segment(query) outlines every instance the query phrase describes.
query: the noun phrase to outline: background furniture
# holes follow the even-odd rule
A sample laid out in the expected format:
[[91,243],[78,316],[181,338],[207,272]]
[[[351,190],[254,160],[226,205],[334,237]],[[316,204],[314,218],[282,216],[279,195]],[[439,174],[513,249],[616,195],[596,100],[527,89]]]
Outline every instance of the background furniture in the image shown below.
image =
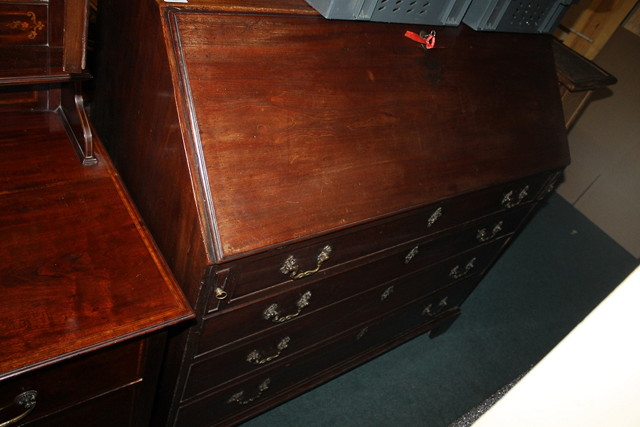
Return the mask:
[[85,426],[148,425],[166,338],[162,330],[193,315],[127,195],[108,157],[90,130],[80,94],[79,80],[89,77],[84,71],[84,31],[86,27],[86,5],[81,1],[0,1],[0,258],[0,420],[3,425]]
[[557,41],[553,43],[553,49],[557,70],[558,77],[560,84],[560,90],[566,127],[570,129],[586,107],[591,96],[597,89],[616,83],[617,79],[612,75],[591,61],[588,60],[561,43]]
[[624,23],[626,18],[638,7],[638,0],[583,0],[571,7],[563,18],[559,27],[554,33],[564,44],[585,58],[593,60],[620,26]]
[[99,4],[99,37],[93,119],[150,230],[197,315],[197,325],[171,340],[154,417],[155,424],[195,426],[234,423],[252,416],[337,375],[421,333],[441,334],[457,316],[462,302],[555,183],[569,159],[550,36],[478,33],[464,27],[437,29],[437,46],[428,52],[404,36],[406,29],[418,33],[424,29],[416,26],[324,20],[302,0],[237,2],[197,0],[185,4],[107,0]]

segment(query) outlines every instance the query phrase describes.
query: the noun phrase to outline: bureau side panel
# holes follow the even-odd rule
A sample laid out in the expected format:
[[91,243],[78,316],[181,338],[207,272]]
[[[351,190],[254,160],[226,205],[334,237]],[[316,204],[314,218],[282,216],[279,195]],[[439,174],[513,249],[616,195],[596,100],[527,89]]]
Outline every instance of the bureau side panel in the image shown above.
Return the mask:
[[96,85],[92,117],[96,127],[143,218],[190,302],[194,305],[207,261],[194,201],[189,172],[185,157],[169,65],[165,49],[159,11],[154,2],[146,1],[106,0],[100,2],[99,41],[95,74]]
[[[166,53],[158,7],[154,1],[100,0],[95,76],[95,88],[92,119],[141,215],[192,307],[196,307],[202,280],[208,263],[193,195],[189,170],[186,162],[169,63]],[[189,338],[189,331],[171,331],[157,393],[156,406],[160,409],[156,416],[163,418],[171,403]]]

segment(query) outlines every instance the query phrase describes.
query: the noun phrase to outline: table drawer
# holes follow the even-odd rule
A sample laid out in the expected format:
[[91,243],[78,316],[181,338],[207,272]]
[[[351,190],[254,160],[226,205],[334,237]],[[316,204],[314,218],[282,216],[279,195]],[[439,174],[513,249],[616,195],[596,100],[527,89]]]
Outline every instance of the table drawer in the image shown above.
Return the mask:
[[48,41],[48,4],[2,3],[0,4],[0,46],[14,45],[25,45],[30,46],[43,45],[47,45]]
[[25,424],[19,424],[31,427],[51,427],[55,426],[66,427],[80,426],[103,427],[112,427],[117,426],[121,427],[143,425],[138,423],[133,415],[136,409],[134,406],[135,396],[140,385],[139,383],[127,386],[94,398],[90,400],[66,409],[62,411],[56,412],[44,418],[40,418],[31,422],[25,421]]
[[[65,408],[91,399],[96,396],[110,392],[124,386],[141,380],[139,361],[143,344],[141,340],[120,345],[30,372],[6,380],[0,383],[0,404],[12,406],[13,417],[28,410],[24,405],[10,405],[16,400],[30,401],[27,406],[34,408],[24,420],[29,421],[41,418]],[[3,417],[10,419],[9,411],[2,411]]]
[[[179,411],[176,426],[186,426],[193,427],[209,425],[213,419],[221,422],[237,413],[239,407],[246,410],[259,405],[268,404],[270,400],[277,399],[279,394],[299,384],[328,379],[327,370],[331,369],[331,376],[356,364],[358,357],[370,357],[396,344],[395,339],[408,337],[437,326],[439,319],[444,319],[449,314],[457,314],[457,307],[469,294],[477,282],[474,277],[434,294],[396,312],[389,317],[376,319],[342,334],[333,342],[312,348],[309,352],[285,364],[280,364],[269,369],[263,370],[247,380],[233,384],[217,392],[202,396],[182,405]],[[442,307],[441,301],[447,301],[448,309],[442,309],[437,316],[429,307]]]
[[[508,211],[486,216],[457,230],[451,230],[408,242],[386,251],[374,251],[362,256],[351,261],[359,263],[367,262],[373,264],[364,272],[360,271],[346,274],[361,275],[348,279],[349,287],[343,287],[337,291],[342,298],[347,296],[342,293],[350,291],[356,292],[361,291],[355,283],[364,283],[356,278],[373,276],[381,280],[390,280],[393,275],[407,274],[413,270],[453,255],[461,251],[514,232],[531,208],[530,204]],[[214,287],[218,291],[223,291],[227,297],[225,301],[220,301],[214,294],[209,301],[207,312],[211,313],[234,306],[242,301],[241,295],[249,286],[255,291],[263,289],[258,286],[257,278],[247,286],[241,281],[248,276],[242,273],[257,265],[250,263],[223,270],[217,279]],[[279,284],[280,287],[292,289],[297,286],[301,286],[339,274],[349,267],[347,262],[321,270],[300,280],[292,280]],[[332,247],[331,254],[338,254],[344,249],[332,240],[327,240],[315,248],[322,252],[322,245]],[[272,256],[270,272],[278,271],[281,267]],[[366,246],[367,242],[353,238],[353,245]],[[345,242],[345,252],[352,252],[352,246]],[[387,260],[371,263],[371,259],[376,259],[384,256]],[[268,275],[263,264],[261,271]],[[374,236],[370,236],[371,241],[376,241]],[[367,281],[367,285],[376,284]]]

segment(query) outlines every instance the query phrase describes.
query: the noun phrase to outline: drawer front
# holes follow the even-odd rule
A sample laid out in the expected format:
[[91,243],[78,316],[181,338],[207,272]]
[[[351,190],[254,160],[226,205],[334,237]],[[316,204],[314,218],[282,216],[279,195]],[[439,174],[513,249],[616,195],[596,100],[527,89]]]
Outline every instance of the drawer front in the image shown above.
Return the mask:
[[[0,404],[4,406],[21,399],[25,401],[33,400],[36,405],[25,420],[38,419],[65,408],[90,399],[98,395],[112,391],[128,384],[140,381],[141,377],[139,363],[142,341],[134,341],[34,371],[3,381],[0,385]],[[12,412],[24,412],[26,408],[22,405],[13,405]],[[7,417],[3,410],[3,417]]]
[[[332,369],[332,376],[378,354],[382,351],[421,332],[437,326],[439,320],[456,313],[458,307],[469,294],[477,282],[477,278],[471,278],[434,294],[396,312],[387,318],[374,320],[337,337],[333,342],[312,348],[309,352],[285,365],[281,365],[260,372],[249,379],[229,386],[218,392],[202,396],[185,404],[180,408],[176,425],[193,427],[210,425],[230,418],[236,413],[264,404],[270,404],[282,393],[301,383],[319,382],[330,378],[326,370]],[[437,315],[434,307],[441,307]],[[444,309],[443,300],[448,308]]]
[[[343,331],[348,326],[367,319],[371,315],[370,302],[380,301],[385,292],[391,293],[384,305],[391,306],[405,304],[414,299],[432,292],[468,275],[479,274],[489,265],[505,242],[503,238],[446,259],[426,269],[416,267],[429,265],[427,251],[423,251],[423,258],[416,260],[415,266],[406,265],[407,254],[414,252],[409,247],[374,262],[304,287],[250,304],[205,320],[201,331],[198,354],[203,354],[258,333],[263,334],[268,330],[299,322],[326,325],[327,320],[314,320],[322,318],[341,322]],[[359,294],[364,295],[353,302],[349,298]],[[438,245],[429,245],[428,249],[438,251]],[[323,337],[314,337],[315,341]],[[411,285],[403,285],[404,281]]]
[[[366,324],[370,319],[383,316],[426,296],[431,294],[450,283],[471,276],[478,276],[492,262],[503,242],[499,241],[465,253],[403,278],[392,281],[351,298],[332,305],[258,335],[255,339],[245,340],[221,353],[199,357],[191,367],[184,395],[186,399],[262,368],[281,363],[286,363],[286,359],[361,324]],[[433,318],[456,304],[447,301],[441,301],[427,310]],[[209,329],[203,335],[203,341],[213,342],[220,335]]]
[[140,384],[134,384],[100,396],[83,403],[64,410],[25,424],[30,427],[46,427],[59,426],[63,427],[82,426],[100,427],[129,426],[133,426],[138,425],[133,416],[136,410],[134,406],[135,399],[135,395]]
[[[260,290],[283,283],[308,280],[315,275],[327,273],[344,263],[410,241],[434,235],[496,212],[507,211],[520,208],[539,197],[549,179],[549,175],[545,174],[524,180],[506,184],[444,201],[379,223],[374,226],[360,227],[349,233],[339,233],[310,241],[303,246],[285,247],[270,252],[270,254],[228,264],[228,273],[217,287],[224,288],[229,301]],[[214,311],[220,307],[219,302],[213,299],[209,307],[209,312]]]
[[48,41],[48,8],[46,4],[34,5],[36,4],[12,3],[0,3],[0,46],[13,45],[47,45]]
[[[375,263],[379,271],[374,275],[381,280],[391,280],[391,275],[406,274],[415,269],[438,260],[444,259],[468,248],[502,237],[515,231],[530,210],[530,204],[510,210],[485,217],[475,222],[467,224],[459,230],[451,230],[431,236],[424,237],[386,251],[371,251],[371,256],[354,260],[352,264],[365,262],[370,263],[370,259],[375,259],[383,257],[390,258],[385,261]],[[340,273],[349,267],[348,263],[326,269],[299,280],[291,280],[279,285],[280,288],[302,286]],[[224,269],[216,279],[216,290],[232,293],[231,288],[243,287],[243,284],[233,284],[242,274],[236,272],[248,267],[246,265],[230,269]],[[227,297],[225,301],[218,300],[214,294],[209,301],[207,314],[231,307],[242,302],[242,298],[233,298]],[[326,241],[322,244],[338,248],[332,241]],[[279,265],[274,263],[270,270],[279,270]],[[372,274],[374,267],[370,267],[367,274]],[[364,242],[355,240],[357,245],[364,245]],[[334,249],[333,253],[337,252],[341,249]],[[353,291],[361,291],[354,287]],[[352,284],[355,279],[349,279]]]

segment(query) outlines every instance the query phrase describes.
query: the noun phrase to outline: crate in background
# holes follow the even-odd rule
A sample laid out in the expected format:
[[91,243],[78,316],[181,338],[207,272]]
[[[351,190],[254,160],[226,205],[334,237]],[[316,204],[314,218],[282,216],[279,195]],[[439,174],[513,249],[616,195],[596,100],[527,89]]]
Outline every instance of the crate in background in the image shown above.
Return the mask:
[[463,22],[472,28],[479,31],[491,31],[533,33],[548,33],[554,30],[569,6],[577,2],[577,0],[473,0],[465,14]]
[[331,19],[357,20],[416,24],[456,26],[460,24],[472,0],[305,0],[326,18]]

